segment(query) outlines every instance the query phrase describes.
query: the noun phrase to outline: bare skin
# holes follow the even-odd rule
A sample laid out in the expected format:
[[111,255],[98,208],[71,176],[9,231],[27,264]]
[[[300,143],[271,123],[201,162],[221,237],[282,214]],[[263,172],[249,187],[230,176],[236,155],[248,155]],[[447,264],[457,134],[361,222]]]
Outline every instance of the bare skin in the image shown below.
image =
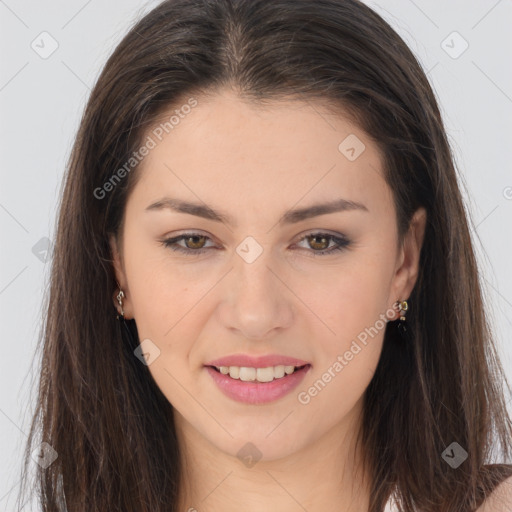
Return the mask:
[[481,507],[478,508],[476,512],[510,512],[512,509],[512,477],[510,477],[499,484],[483,503]]
[[[179,510],[238,512],[242,504],[245,512],[271,510],[283,512],[314,511],[360,512],[369,509],[369,480],[360,468],[360,453],[354,442],[360,423],[364,393],[378,365],[384,334],[382,327],[338,373],[332,370],[338,356],[346,353],[362,331],[378,324],[398,299],[408,299],[416,281],[426,219],[423,208],[417,211],[403,245],[398,248],[396,219],[391,190],[384,180],[380,152],[367,134],[343,116],[330,114],[320,104],[280,100],[262,108],[244,103],[232,90],[223,90],[210,97],[197,97],[198,105],[148,153],[137,172],[143,173],[127,202],[122,242],[111,240],[117,279],[125,293],[124,310],[126,318],[135,318],[141,340],[149,339],[161,352],[148,367],[158,386],[175,408],[176,427],[187,475],[181,488]],[[227,397],[217,388],[204,366],[209,360],[233,354],[280,354],[308,361],[312,366],[297,389],[274,402],[256,405],[242,403]],[[283,225],[277,223],[285,211],[341,198],[363,204],[367,208],[334,212]],[[207,205],[232,217],[233,225],[166,209],[144,210],[165,196]],[[185,255],[161,244],[161,240],[191,232],[198,233],[199,239],[183,239],[176,245],[194,251],[202,242],[207,251],[199,255]],[[366,145],[364,151],[352,162],[337,147],[351,133]],[[250,235],[263,251],[251,264],[235,250]],[[322,256],[313,253],[337,246],[335,240],[310,236],[319,232],[348,238],[349,246]],[[249,468],[236,454],[250,442],[262,457]],[[306,393],[331,367],[331,380],[315,396]],[[311,398],[306,404],[298,399],[299,391]]]

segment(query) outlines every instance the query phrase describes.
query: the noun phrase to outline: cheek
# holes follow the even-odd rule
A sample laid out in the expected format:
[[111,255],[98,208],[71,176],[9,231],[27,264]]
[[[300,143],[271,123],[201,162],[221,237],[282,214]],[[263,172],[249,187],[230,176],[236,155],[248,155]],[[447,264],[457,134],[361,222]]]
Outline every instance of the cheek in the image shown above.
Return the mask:
[[343,346],[347,341],[357,336],[361,331],[374,325],[381,315],[385,314],[389,306],[387,303],[392,273],[392,262],[386,260],[378,255],[365,254],[363,250],[346,258],[342,264],[326,272],[317,272],[313,285],[309,286],[305,296],[313,311],[319,312],[319,316],[330,329],[337,347]]
[[378,252],[378,247],[383,245],[376,242],[371,246],[362,247],[344,260],[344,264],[321,279],[310,289],[311,309],[320,312],[321,318],[331,331],[324,330],[326,334],[316,338],[315,354],[317,358],[317,364],[311,376],[301,389],[306,393],[304,400],[315,401],[318,407],[329,407],[329,403],[337,403],[345,412],[353,406],[364,392],[374,374],[380,357],[387,321],[391,319],[387,303],[393,268],[392,256],[386,256],[386,251]]
[[196,282],[188,277],[174,265],[170,265],[170,260],[165,248],[161,246],[157,240],[151,239],[142,230],[128,232],[126,238],[125,264],[129,287],[131,303],[141,338],[143,334],[163,340],[166,333],[186,314],[186,310],[192,307],[190,303],[197,294],[195,290],[198,286]]
[[185,407],[189,398],[180,385],[190,388],[194,385],[197,374],[197,362],[203,355],[197,356],[198,347],[197,340],[201,338],[201,334],[213,311],[213,304],[207,300],[215,280],[212,276],[198,272],[195,265],[176,266],[161,248],[135,243],[125,262],[130,286],[130,292],[140,341],[149,339],[157,348],[158,357],[154,358],[148,368],[158,386],[173,405],[183,403]]
[[321,302],[316,303],[317,310],[322,312],[322,317],[334,333],[327,333],[315,339],[315,367],[298,392],[298,402],[309,410],[329,411],[324,419],[327,426],[333,425],[347,414],[361,398],[374,374],[380,358],[387,321],[386,286],[389,282],[383,269],[375,266],[371,268],[365,265],[365,270],[349,273],[341,273],[330,283],[335,289],[324,295]]
[[341,352],[322,368],[317,368],[314,374],[297,392],[297,398],[302,415],[306,418],[322,424],[321,430],[328,430],[345,418],[353,411],[357,403],[361,401],[368,386],[374,375],[378,362],[382,345],[376,339],[366,346],[358,342],[350,344],[347,351]]

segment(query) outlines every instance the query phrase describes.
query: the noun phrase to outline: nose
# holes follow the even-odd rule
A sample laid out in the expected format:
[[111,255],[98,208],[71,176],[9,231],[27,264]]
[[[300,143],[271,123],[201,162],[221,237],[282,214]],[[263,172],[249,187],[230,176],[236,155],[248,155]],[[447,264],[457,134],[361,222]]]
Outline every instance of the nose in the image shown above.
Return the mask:
[[271,250],[264,250],[258,258],[250,263],[235,254],[233,260],[234,267],[222,284],[224,288],[221,295],[225,298],[219,306],[219,315],[224,327],[233,331],[237,331],[239,336],[253,340],[267,340],[276,333],[288,328],[292,324],[295,312],[294,295],[286,285],[287,276],[283,265],[279,265],[277,261],[271,257]]

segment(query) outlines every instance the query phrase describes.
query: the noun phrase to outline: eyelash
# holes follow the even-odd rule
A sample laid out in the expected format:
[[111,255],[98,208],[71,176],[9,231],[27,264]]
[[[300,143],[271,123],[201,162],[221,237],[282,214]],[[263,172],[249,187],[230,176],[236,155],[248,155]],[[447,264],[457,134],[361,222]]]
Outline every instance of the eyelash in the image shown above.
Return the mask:
[[[342,236],[340,237],[330,234],[321,232],[313,232],[302,237],[297,243],[299,243],[308,238],[323,237],[335,242],[337,246],[320,251],[311,250],[313,256],[321,256],[341,251],[348,247],[352,243],[347,238]],[[191,249],[180,247],[175,243],[184,239],[205,236],[200,233],[189,232],[191,233],[185,233],[179,236],[162,240],[161,243],[164,247],[169,248],[174,251],[183,253],[187,255],[199,255],[212,248]],[[208,236],[204,238],[211,240]]]

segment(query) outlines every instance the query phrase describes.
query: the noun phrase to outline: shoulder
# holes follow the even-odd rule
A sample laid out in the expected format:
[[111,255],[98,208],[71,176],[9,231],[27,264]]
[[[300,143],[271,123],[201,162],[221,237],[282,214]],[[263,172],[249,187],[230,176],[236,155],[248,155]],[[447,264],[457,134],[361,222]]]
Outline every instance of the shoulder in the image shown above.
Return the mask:
[[499,484],[476,511],[477,512],[508,512],[512,511],[512,477],[510,477]]

